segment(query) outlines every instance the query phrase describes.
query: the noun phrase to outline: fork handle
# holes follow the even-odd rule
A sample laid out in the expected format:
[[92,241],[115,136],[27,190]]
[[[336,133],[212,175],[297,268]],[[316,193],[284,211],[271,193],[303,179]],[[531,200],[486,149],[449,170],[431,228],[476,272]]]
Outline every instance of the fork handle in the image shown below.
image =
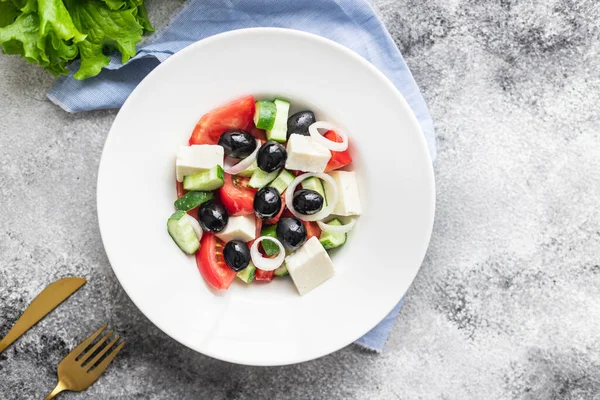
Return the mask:
[[60,380],[54,389],[45,399],[46,400],[51,400],[55,398],[58,394],[68,389],[66,387]]

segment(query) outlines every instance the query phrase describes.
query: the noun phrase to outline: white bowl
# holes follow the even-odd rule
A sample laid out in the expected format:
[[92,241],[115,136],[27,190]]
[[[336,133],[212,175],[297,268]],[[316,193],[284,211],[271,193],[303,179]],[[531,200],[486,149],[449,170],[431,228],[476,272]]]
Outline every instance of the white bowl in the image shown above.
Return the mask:
[[[257,28],[228,32],[195,43],[171,57],[146,77],[129,97],[116,118],[106,141],[98,177],[98,216],[104,245],[116,276],[134,303],[157,326],[171,337],[192,349],[218,359],[248,365],[281,365],[302,362],[329,354],[351,343],[366,333],[385,317],[404,295],[414,278],[424,257],[432,229],[435,199],[434,180],[430,157],[419,125],[405,100],[387,78],[373,66],[355,53],[327,39],[298,31],[270,28]],[[217,106],[247,94],[268,98],[278,96],[290,99],[294,109],[309,107],[322,119],[341,125],[350,136],[355,168],[358,174],[364,212],[345,245],[332,256],[336,271],[335,276],[307,295],[300,297],[290,279],[277,279],[270,283],[247,285],[236,279],[228,291],[217,292],[209,287],[198,272],[194,258],[182,253],[167,234],[166,223],[176,199],[174,161],[178,146],[186,144],[195,124],[201,115]]]

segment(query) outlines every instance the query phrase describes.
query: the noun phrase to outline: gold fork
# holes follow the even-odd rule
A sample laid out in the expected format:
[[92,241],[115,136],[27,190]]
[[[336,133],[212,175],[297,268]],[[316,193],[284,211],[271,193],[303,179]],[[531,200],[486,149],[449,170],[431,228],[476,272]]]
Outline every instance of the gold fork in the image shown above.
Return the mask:
[[[47,396],[45,400],[50,400],[63,391],[82,391],[90,387],[106,369],[126,343],[124,341],[115,346],[121,336],[117,335],[107,344],[105,344],[115,331],[112,330],[107,333],[91,347],[90,346],[102,333],[108,326],[105,324],[93,334],[83,341],[60,362],[58,366],[58,383],[53,391]],[[104,355],[105,358],[99,361]]]

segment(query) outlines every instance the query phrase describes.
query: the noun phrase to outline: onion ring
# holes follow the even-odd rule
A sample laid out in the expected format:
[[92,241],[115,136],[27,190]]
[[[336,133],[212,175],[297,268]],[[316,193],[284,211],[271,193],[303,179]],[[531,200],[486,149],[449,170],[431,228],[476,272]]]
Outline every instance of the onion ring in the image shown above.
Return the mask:
[[[285,259],[286,255],[285,249],[279,240],[275,238],[267,236],[262,236],[255,240],[250,249],[252,262],[258,268],[265,271],[272,271],[276,269],[282,265]],[[262,255],[258,249],[258,244],[264,240],[270,240],[278,246],[280,250],[279,254],[274,258],[266,258]]]
[[[309,126],[309,132],[311,137],[318,143],[322,145],[332,151],[337,152],[341,152],[347,150],[348,146],[348,136],[344,133],[338,130],[338,128],[331,124],[327,122],[323,121],[318,121]],[[323,129],[335,131],[336,134],[342,138],[342,142],[335,142],[328,139],[322,136],[318,129]]]
[[317,221],[319,228],[323,231],[331,232],[333,234],[341,234],[349,232],[353,228],[356,223],[356,218],[352,218],[349,220],[351,221],[346,224],[340,226],[332,225],[325,223],[321,221]]
[[[330,176],[324,173],[306,173],[296,177],[288,187],[286,190],[285,195],[286,205],[293,215],[304,221],[317,221],[322,220],[330,215],[338,202],[339,192],[334,179]],[[293,197],[295,189],[301,182],[310,177],[316,177],[323,180],[332,187],[332,198],[327,199],[327,206],[322,209],[318,212],[312,215],[304,215],[295,210],[293,206]]]

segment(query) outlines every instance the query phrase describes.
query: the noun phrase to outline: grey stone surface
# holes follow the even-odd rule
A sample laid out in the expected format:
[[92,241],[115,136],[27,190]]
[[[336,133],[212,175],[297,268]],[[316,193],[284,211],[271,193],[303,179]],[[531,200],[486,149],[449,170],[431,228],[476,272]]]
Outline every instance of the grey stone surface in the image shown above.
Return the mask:
[[[95,211],[96,172],[105,136],[116,113],[101,111],[69,116],[44,98],[53,78],[15,57],[0,56],[0,335],[4,335],[26,305],[46,284],[61,276],[80,275],[89,278],[88,285],[0,356],[0,399],[41,399],[55,383],[56,365],[70,348],[105,321],[125,335],[129,344],[106,375],[84,394],[65,394],[64,399],[375,399],[600,399],[600,149],[598,105],[600,101],[600,5],[596,0],[502,1],[432,0],[375,1],[377,7],[408,62],[430,106],[437,127],[439,152],[436,168],[438,195],[436,223],[429,252],[382,355],[370,354],[352,346],[324,358],[299,365],[280,368],[256,368],[227,364],[192,352],[168,338],[146,320],[127,298],[111,271],[100,240]],[[180,4],[180,0],[154,1],[149,6],[153,20],[160,26]]]

